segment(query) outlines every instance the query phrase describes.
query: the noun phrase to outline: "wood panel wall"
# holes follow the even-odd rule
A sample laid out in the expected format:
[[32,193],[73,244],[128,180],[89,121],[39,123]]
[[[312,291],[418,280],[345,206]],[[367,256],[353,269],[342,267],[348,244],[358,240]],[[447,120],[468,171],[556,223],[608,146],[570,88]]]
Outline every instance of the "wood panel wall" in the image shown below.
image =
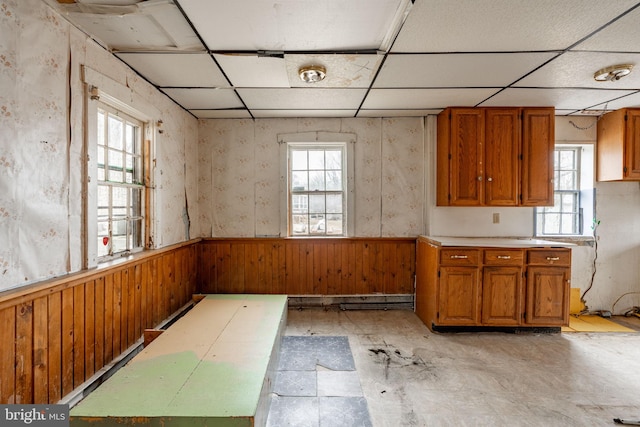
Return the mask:
[[268,239],[205,239],[199,244],[198,263],[198,287],[202,293],[255,293],[304,295],[410,294],[414,292],[416,240],[411,238]]
[[135,256],[131,260],[27,287],[16,291],[0,294],[0,404],[15,403],[53,403],[57,402],[130,347],[141,337],[145,328],[155,327],[188,302],[196,291],[197,241]]
[[55,403],[75,389],[137,342],[142,337],[144,329],[155,327],[190,301],[194,293],[251,293],[312,295],[413,294],[416,239],[405,238],[383,239],[350,238],[346,239],[203,239],[139,254],[126,261],[114,262],[96,269],[0,293],[0,404],[23,403]]

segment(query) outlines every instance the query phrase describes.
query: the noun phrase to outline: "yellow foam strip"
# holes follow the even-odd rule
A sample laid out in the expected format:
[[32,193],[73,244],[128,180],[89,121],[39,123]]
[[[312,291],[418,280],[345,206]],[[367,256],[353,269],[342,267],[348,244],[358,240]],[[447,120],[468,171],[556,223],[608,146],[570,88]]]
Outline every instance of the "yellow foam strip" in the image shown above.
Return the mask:
[[598,316],[584,315],[578,317],[570,316],[569,327],[563,327],[562,332],[636,332],[634,330],[618,324],[612,321]]

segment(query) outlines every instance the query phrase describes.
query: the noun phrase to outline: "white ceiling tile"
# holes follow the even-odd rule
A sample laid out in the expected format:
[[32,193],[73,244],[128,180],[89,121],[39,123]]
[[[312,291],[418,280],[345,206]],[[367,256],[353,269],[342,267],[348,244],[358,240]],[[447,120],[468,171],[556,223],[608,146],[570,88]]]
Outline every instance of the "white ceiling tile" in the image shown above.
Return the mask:
[[326,88],[308,89],[297,88],[287,89],[269,88],[271,89],[246,89],[240,88],[238,92],[250,110],[271,109],[304,109],[308,110],[333,109],[357,109],[366,93],[366,89],[330,89]]
[[272,51],[373,50],[378,49],[391,25],[402,0],[327,0],[319,1],[279,0],[275,1],[257,0],[248,0],[240,2],[224,0],[180,0],[181,7],[190,17],[193,24],[210,50],[268,50]]
[[161,87],[230,87],[229,83],[211,57],[205,53],[117,53],[116,55],[144,76],[154,84]]
[[455,0],[422,0],[415,3],[393,47],[392,52],[474,52],[558,50],[567,48],[580,40],[635,4],[637,0],[617,0],[604,3],[600,0]]
[[251,118],[250,113],[245,109],[231,109],[227,110],[189,110],[194,116],[200,119],[229,118]]
[[442,111],[442,109],[399,109],[377,110],[378,109],[368,110],[363,109],[358,112],[357,117],[421,117],[429,115],[436,115]]
[[203,50],[202,44],[175,4],[167,2],[140,2],[133,6],[111,6],[107,8],[101,5],[93,6],[89,5],[77,6],[73,4],[64,7],[67,11],[69,19],[112,49],[117,50],[142,50],[163,49],[186,50]]
[[281,110],[251,110],[252,113],[255,118],[277,118],[294,117],[317,118],[343,118],[347,117],[349,118],[354,117],[357,111],[355,109],[315,110],[292,109],[290,110],[283,109]]
[[164,89],[164,91],[186,109],[223,109],[244,107],[242,103],[236,94],[233,89],[193,89],[172,88],[168,89]]
[[[320,87],[335,87],[364,88],[369,87],[381,63],[383,56],[374,54],[300,54],[298,55],[285,55],[287,71],[291,87],[303,87],[307,88],[311,85],[315,88]],[[299,77],[299,68],[310,65],[319,65],[325,67],[326,71],[326,77],[323,81],[310,84],[302,81]]]
[[593,106],[593,109],[600,110],[600,109],[609,111],[624,108],[636,108],[640,107],[640,92],[636,92],[626,96],[622,97],[611,101],[605,104],[605,103]]
[[543,53],[444,54],[412,54],[408,55],[398,54],[389,56],[385,62],[374,84],[374,88],[394,87],[500,87],[509,85],[524,75],[532,69],[542,64],[557,54],[547,52]]
[[593,79],[594,72],[605,67],[623,63],[640,64],[640,54],[623,53],[567,52],[532,73],[513,86],[520,87],[579,87],[613,89],[629,89],[640,88],[640,69],[636,70],[618,81],[610,82],[598,82]]
[[252,54],[240,55],[242,54],[215,54],[214,56],[224,71],[234,87],[289,87],[289,83],[284,58],[275,57],[259,56]]
[[[634,10],[575,47],[576,50],[608,51],[625,52],[640,52],[640,46],[638,42],[640,39],[640,6]],[[607,3],[608,8],[611,3]]]
[[368,95],[362,107],[364,109],[378,109],[382,110],[393,109],[437,109],[444,108],[448,106],[474,106],[495,93],[499,89],[372,89]]
[[514,105],[523,106],[553,106],[558,109],[569,109],[579,110],[589,108],[597,104],[632,93],[631,91],[602,90],[594,89],[554,88],[545,89],[513,88],[509,88],[501,92],[482,104],[482,106],[510,106]]

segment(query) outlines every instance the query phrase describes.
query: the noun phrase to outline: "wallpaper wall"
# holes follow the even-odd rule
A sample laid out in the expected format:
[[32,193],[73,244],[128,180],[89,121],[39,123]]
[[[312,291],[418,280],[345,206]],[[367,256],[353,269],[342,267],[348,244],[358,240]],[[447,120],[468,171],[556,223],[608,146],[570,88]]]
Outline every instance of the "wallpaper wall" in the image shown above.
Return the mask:
[[353,148],[354,158],[354,213],[355,228],[351,235],[361,237],[412,237],[423,233],[423,209],[425,170],[424,153],[424,118],[368,119],[269,119],[249,120],[235,119],[201,120],[199,127],[199,219],[201,236],[238,237],[280,236],[282,213],[280,187],[286,175],[281,156],[279,135],[315,132],[356,134],[357,138]]
[[155,179],[156,189],[155,246],[163,246],[185,240],[189,232],[185,225],[187,213],[193,227],[197,218],[197,175],[193,167],[197,162],[197,120],[169,100],[83,33],[71,26],[59,15],[40,0],[0,0],[0,291],[10,288],[80,270],[83,264],[82,242],[83,122],[83,85],[81,77],[81,66],[88,66],[155,106],[163,123],[163,133],[156,135],[156,162]]

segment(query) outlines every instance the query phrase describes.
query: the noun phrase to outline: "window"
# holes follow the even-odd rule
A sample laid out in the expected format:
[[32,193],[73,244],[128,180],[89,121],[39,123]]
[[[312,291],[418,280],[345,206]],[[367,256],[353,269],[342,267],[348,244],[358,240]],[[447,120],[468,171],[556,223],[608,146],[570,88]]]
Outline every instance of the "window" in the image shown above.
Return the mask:
[[97,256],[99,261],[118,255],[126,254],[144,248],[144,208],[145,192],[143,168],[143,146],[142,142],[143,128],[142,122],[101,102],[97,109],[97,150],[96,154],[97,174]]
[[289,208],[288,231],[289,236],[346,236],[346,143],[300,144],[290,143],[288,147],[288,204]]
[[536,236],[581,236],[590,230],[584,230],[584,224],[593,219],[593,145],[569,146],[557,145],[554,154],[554,206],[536,208]]

